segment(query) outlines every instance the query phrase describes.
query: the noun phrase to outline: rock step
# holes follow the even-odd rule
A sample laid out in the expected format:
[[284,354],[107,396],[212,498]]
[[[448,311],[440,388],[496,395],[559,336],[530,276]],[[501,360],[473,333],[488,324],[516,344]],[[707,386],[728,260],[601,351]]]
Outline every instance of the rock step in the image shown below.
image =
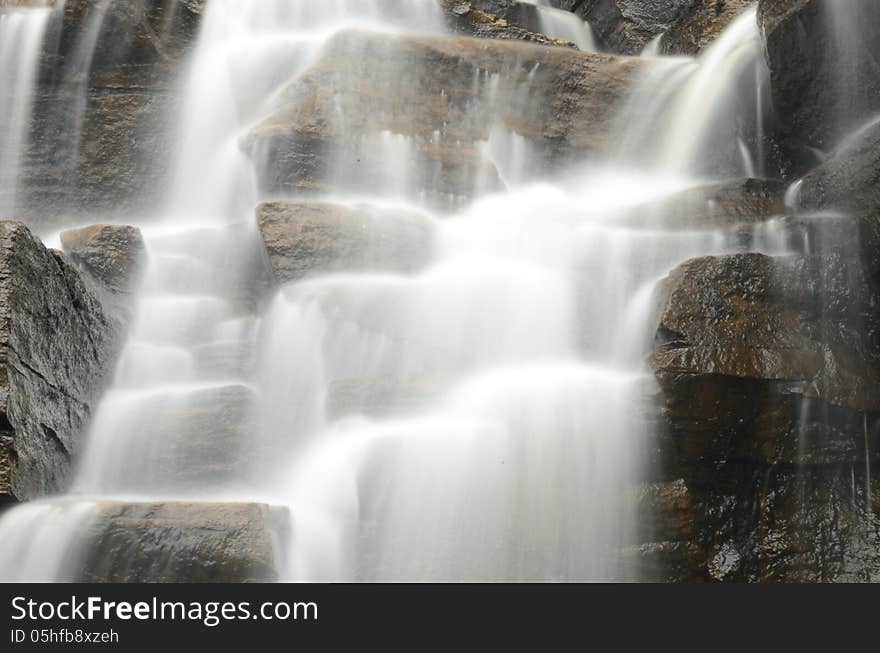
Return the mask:
[[290,520],[287,510],[254,503],[132,503],[100,502],[97,514],[82,537],[86,545],[77,580],[84,582],[132,583],[140,582],[163,583],[186,582],[271,582],[279,580],[282,574],[277,543],[289,536]]
[[225,385],[180,386],[145,392],[112,392],[107,396],[94,428],[96,440],[86,468],[88,482],[107,491],[152,491],[160,487],[167,491],[184,492],[201,492],[248,479],[251,473],[250,462],[256,453],[247,443],[253,429],[256,395],[251,387],[239,383]]

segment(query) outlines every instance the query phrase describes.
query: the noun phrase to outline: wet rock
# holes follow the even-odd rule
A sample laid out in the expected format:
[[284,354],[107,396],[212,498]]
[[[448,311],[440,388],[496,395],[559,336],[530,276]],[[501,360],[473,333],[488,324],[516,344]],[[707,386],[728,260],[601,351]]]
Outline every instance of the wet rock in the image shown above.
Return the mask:
[[410,273],[418,270],[431,260],[433,239],[432,227],[428,219],[420,215],[366,206],[348,206],[325,203],[281,201],[263,203],[257,209],[257,220],[275,280],[280,284],[326,273],[343,271],[360,272],[364,271]]
[[132,87],[166,87],[178,72],[178,67],[195,45],[197,31],[208,0],[186,0],[175,2],[164,0],[143,0],[136,2],[104,2],[100,0],[65,0],[62,22],[55,47],[44,54],[44,82],[60,81],[61,68],[83,53],[77,52],[82,35],[89,26],[96,30],[97,47],[92,58],[89,74],[90,85],[97,88]]
[[549,37],[538,32],[537,8],[533,5],[513,0],[438,0],[447,18],[447,24],[452,31],[467,36],[508,40],[516,40],[551,46],[574,47],[574,43]]
[[713,43],[742,12],[756,4],[757,0],[691,0],[679,16],[665,33],[661,41],[661,52],[673,55],[696,55]]
[[753,224],[763,222],[769,218],[785,215],[787,211],[784,200],[786,188],[784,183],[777,180],[745,178],[700,185],[636,207],[628,211],[625,220],[635,226],[662,226],[685,229],[712,229],[733,227],[739,224]]
[[[559,170],[574,158],[600,151],[606,146],[615,106],[627,93],[644,62],[510,41],[414,36],[397,37],[346,31],[330,41],[321,58],[286,91],[280,109],[252,131],[243,144],[264,171],[262,182],[265,192],[314,192],[339,187],[366,192],[382,186],[400,189],[401,193],[441,208],[454,207],[479,189],[490,190],[502,186],[497,170],[483,151],[493,129],[520,136],[532,150],[530,159]],[[398,163],[398,167],[387,167],[388,156]],[[386,155],[380,166],[378,152]]]
[[[834,30],[836,20],[831,13],[835,4],[819,0],[760,0],[758,15],[765,42],[765,50],[771,74],[772,103],[779,122],[779,145],[787,172],[797,177],[822,159],[824,153],[834,148],[842,136],[880,110],[880,69],[876,66],[880,56],[880,44],[876,26],[880,24],[880,5],[872,0],[852,0],[838,5],[850,12],[850,25],[841,26],[848,32],[839,40]],[[848,53],[854,53],[851,61]]]
[[852,216],[858,226],[858,234],[850,241],[850,252],[859,252],[864,266],[871,277],[874,287],[880,288],[880,122],[873,121],[846,139],[830,158],[807,174],[799,184],[796,196],[799,208],[806,211],[841,212]]
[[662,551],[693,551],[694,555],[653,558],[672,565],[665,571],[659,561],[658,572],[675,578],[738,581],[868,580],[880,573],[876,554],[878,506],[868,503],[867,484],[877,485],[880,459],[880,402],[876,389],[879,370],[875,299],[858,262],[837,254],[773,258],[757,254],[697,258],[675,269],[663,286],[655,350],[649,359],[660,385],[665,423],[658,446],[660,479],[675,479],[670,494],[668,482],[650,496],[653,507],[686,509],[690,516],[684,521],[679,510],[654,509]]
[[666,292],[651,364],[662,375],[698,374],[775,381],[797,381],[803,384],[797,392],[807,397],[815,397],[833,405],[859,410],[880,408],[880,392],[874,388],[879,366],[868,364],[878,358],[872,343],[854,328],[862,320],[871,320],[873,299],[858,265],[836,256],[770,258],[759,253],[695,259],[677,268],[664,283]]
[[695,55],[710,45],[743,10],[755,4],[758,0],[552,0],[550,5],[573,12],[592,24],[594,32],[608,51],[620,54],[634,55],[639,53],[653,40],[662,36],[660,48],[664,54]]
[[[191,389],[173,389],[144,398],[126,408],[137,416],[127,434],[125,458],[113,449],[114,443],[106,443],[102,452],[107,458],[107,466],[111,469],[101,478],[111,485],[148,491],[156,486],[183,492],[202,491],[227,487],[230,482],[247,481],[252,477],[254,461],[259,454],[247,436],[256,418],[256,394],[250,386],[235,383]],[[115,463],[114,457],[132,462],[124,466]]]
[[81,449],[83,432],[90,419],[114,362],[120,342],[121,325],[106,313],[99,300],[63,254],[45,248],[21,222],[3,221],[0,225],[0,312],[3,326],[0,330],[0,416],[0,495],[7,500],[25,500],[62,491],[66,488],[73,461]]
[[[113,219],[151,209],[163,184],[175,143],[166,126],[179,105],[175,82],[184,60],[194,45],[204,3],[200,0],[129,2],[98,2],[94,0],[68,0],[59,19],[51,23],[41,60],[40,80],[34,101],[30,145],[24,157],[19,212],[28,223],[46,230],[105,213]],[[82,74],[82,59],[90,55],[84,45],[88,34],[96,34],[96,44],[87,76]]]
[[289,535],[289,517],[286,510],[260,504],[212,503],[103,503],[84,537],[88,544],[78,580],[82,582],[120,583],[239,582],[273,582],[280,579],[280,561],[275,542]]
[[590,23],[596,36],[607,50],[620,54],[635,55],[641,52],[650,41],[666,32],[683,14],[691,0],[552,0],[550,5],[563,9],[572,11]]
[[437,395],[439,384],[433,383],[423,380],[401,380],[386,378],[348,378],[336,380],[329,384],[325,406],[325,412],[330,420],[351,415],[364,415],[374,417],[397,415],[416,410]]
[[83,268],[113,293],[130,294],[134,288],[145,262],[145,245],[141,232],[137,227],[126,225],[99,224],[86,227],[64,231],[60,236],[62,247],[72,260]]

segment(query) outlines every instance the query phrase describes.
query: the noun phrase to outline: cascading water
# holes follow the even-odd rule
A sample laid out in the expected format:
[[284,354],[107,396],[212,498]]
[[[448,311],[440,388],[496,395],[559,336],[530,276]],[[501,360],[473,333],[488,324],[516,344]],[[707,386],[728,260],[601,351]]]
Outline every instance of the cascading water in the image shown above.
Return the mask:
[[4,116],[0,122],[0,213],[11,213],[17,208],[16,193],[19,179],[21,159],[27,144],[34,93],[43,38],[53,10],[49,8],[5,8],[0,5],[0,116]]
[[524,3],[536,5],[538,16],[538,31],[551,37],[573,42],[581,51],[592,51],[596,49],[596,45],[592,30],[589,23],[570,12],[554,8],[548,0],[538,0]]
[[[418,274],[331,273],[285,285],[260,315],[249,286],[257,240],[252,218],[262,174],[238,148],[243,136],[276,105],[287,82],[305,70],[333,33],[345,27],[443,32],[436,3],[396,2],[395,23],[385,22],[387,1],[212,0],[188,76],[173,185],[160,215],[144,229],[150,257],[131,332],[111,387],[95,418],[75,489],[84,501],[64,500],[13,510],[0,523],[0,576],[65,578],[64,556],[54,550],[59,570],[13,569],[23,537],[67,547],[70,524],[89,519],[96,499],[257,499],[290,506],[295,519],[286,580],[598,580],[640,577],[621,553],[634,542],[638,527],[633,497],[644,467],[650,428],[643,408],[654,388],[642,362],[649,344],[653,286],[674,266],[692,256],[738,250],[741,229],[632,224],[632,211],[700,183],[712,129],[739,96],[741,77],[758,59],[755,13],[749,10],[714,47],[697,60],[662,62],[622,110],[622,152],[610,161],[593,161],[554,184],[534,182],[525,143],[497,124],[480,154],[497,162],[506,190],[484,194],[452,216],[441,217],[425,199],[425,170],[414,169],[415,140],[386,130],[358,132],[339,115],[346,144],[329,154],[332,201],[389,215],[401,210],[432,233],[433,255]],[[510,101],[510,93],[529,94],[529,70],[513,90],[488,77],[475,79],[475,92],[490,108]],[[332,411],[334,396],[346,385],[369,389],[374,404]],[[777,253],[786,250],[772,224],[753,227],[752,248]],[[396,75],[408,62],[391,62],[375,75]],[[52,511],[66,514],[59,527],[46,524]],[[657,129],[657,109],[669,129]]]

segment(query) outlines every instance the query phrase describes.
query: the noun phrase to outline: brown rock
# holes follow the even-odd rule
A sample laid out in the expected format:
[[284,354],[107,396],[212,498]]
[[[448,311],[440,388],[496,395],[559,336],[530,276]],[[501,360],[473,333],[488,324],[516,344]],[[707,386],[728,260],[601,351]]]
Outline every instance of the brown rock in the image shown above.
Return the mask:
[[89,529],[82,537],[87,551],[76,579],[82,582],[118,583],[245,582],[273,582],[280,579],[280,553],[273,542],[290,535],[288,511],[260,504],[210,503],[102,503]]
[[257,220],[275,279],[279,283],[299,280],[310,276],[341,271],[373,271],[407,273],[414,272],[430,261],[433,235],[430,222],[422,216],[363,206],[352,207],[327,203],[278,201],[263,203],[257,209]]

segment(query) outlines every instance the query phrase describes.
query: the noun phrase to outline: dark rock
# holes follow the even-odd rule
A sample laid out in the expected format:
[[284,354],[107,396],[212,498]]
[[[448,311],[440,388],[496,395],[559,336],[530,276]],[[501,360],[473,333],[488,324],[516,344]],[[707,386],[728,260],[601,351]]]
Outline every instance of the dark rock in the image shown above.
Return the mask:
[[[49,230],[72,221],[104,214],[116,218],[149,210],[156,204],[158,189],[162,188],[175,142],[167,121],[180,104],[175,83],[183,62],[195,44],[198,26],[204,5],[203,0],[126,2],[99,2],[95,0],[70,0],[49,28],[42,57],[40,78],[33,109],[30,145],[24,157],[18,212],[30,224]],[[83,47],[91,28],[96,28],[97,40],[89,67],[83,64],[89,54]],[[167,13],[172,6],[176,9],[173,17]]]
[[632,55],[639,54],[650,41],[664,33],[684,14],[692,0],[554,0],[550,3],[555,7],[572,11],[590,23],[595,34],[606,49],[614,53]]
[[786,185],[777,180],[744,178],[700,185],[634,208],[627,212],[626,221],[636,226],[660,226],[685,229],[708,229],[727,228],[742,224],[755,224],[776,216],[783,216],[787,211],[784,201]]
[[288,536],[290,527],[288,511],[259,504],[209,503],[103,503],[83,539],[87,542],[87,552],[77,579],[81,582],[117,583],[246,582],[276,582],[280,575],[280,561],[275,542]]
[[[364,153],[355,146],[365,137],[382,135],[404,140],[408,181],[407,193],[442,209],[479,190],[502,186],[493,164],[480,152],[493,127],[516,132],[535,148],[532,159],[559,170],[574,158],[600,151],[607,145],[615,106],[627,93],[644,62],[560,48],[549,48],[511,41],[413,36],[394,37],[347,31],[331,40],[320,59],[289,88],[278,111],[253,130],[244,144],[265,171],[262,183],[265,192],[311,192],[331,189],[340,182],[331,178],[328,159],[348,164],[357,190],[368,192],[384,182],[387,168],[368,159],[377,146],[372,140]],[[493,90],[488,80],[497,73],[501,86]]]
[[[872,0],[850,0],[840,3],[817,0],[760,0],[758,14],[764,37],[767,60],[771,73],[771,95],[779,126],[780,149],[792,176],[798,176],[817,162],[817,156],[834,148],[845,134],[880,110],[880,40],[876,31],[880,21],[880,4]],[[836,8],[843,13],[836,18],[831,14]]]
[[852,216],[858,226],[858,235],[851,239],[849,250],[852,254],[858,252],[875,288],[880,288],[880,122],[875,120],[846,139],[830,158],[807,174],[799,184],[796,199],[799,208],[806,211],[839,212]]
[[537,10],[535,6],[513,0],[438,0],[447,18],[447,24],[452,31],[463,35],[484,38],[525,41],[544,45],[568,47],[574,47],[574,43],[552,38],[538,32]]
[[757,254],[697,258],[677,268],[665,282],[666,289],[654,353],[649,361],[659,375],[719,375],[727,377],[796,382],[803,384],[796,392],[837,406],[860,410],[880,408],[880,393],[875,382],[880,367],[871,364],[877,356],[872,342],[863,340],[863,334],[846,323],[856,325],[859,318],[872,318],[871,298],[858,264],[852,264],[838,256],[772,258]]
[[666,32],[661,41],[661,52],[673,55],[696,55],[714,42],[723,32],[742,12],[756,4],[757,0],[690,0],[687,6]]
[[640,53],[652,40],[662,36],[661,53],[678,55],[696,55],[713,42],[742,11],[755,4],[757,0],[552,0],[552,6],[572,11],[590,23],[596,35],[607,50],[614,53],[633,55]]
[[96,296],[74,268],[61,253],[47,250],[21,222],[0,221],[0,311],[3,327],[0,333],[0,413],[2,420],[0,439],[0,496],[10,499],[25,500],[62,491],[66,488],[73,460],[80,451],[82,434],[90,419],[118,351],[121,325],[107,314]]
[[323,202],[264,202],[257,209],[257,221],[275,279],[279,284],[298,280],[311,276],[339,271],[371,271],[409,273],[418,270],[431,260],[433,236],[430,222],[423,216],[364,206],[351,207]]
[[81,266],[113,293],[130,294],[134,288],[143,267],[146,253],[144,240],[140,231],[136,226],[99,224],[87,227],[63,231],[60,236],[62,247],[72,260]]
[[774,258],[751,254],[694,259],[677,268],[664,283],[655,349],[649,360],[660,384],[665,422],[659,445],[659,477],[676,480],[650,496],[659,550],[676,555],[654,557],[660,577],[691,580],[756,581],[867,580],[879,574],[877,505],[868,503],[868,483],[877,485],[880,460],[880,396],[877,391],[878,357],[875,301],[859,263],[839,254]]

